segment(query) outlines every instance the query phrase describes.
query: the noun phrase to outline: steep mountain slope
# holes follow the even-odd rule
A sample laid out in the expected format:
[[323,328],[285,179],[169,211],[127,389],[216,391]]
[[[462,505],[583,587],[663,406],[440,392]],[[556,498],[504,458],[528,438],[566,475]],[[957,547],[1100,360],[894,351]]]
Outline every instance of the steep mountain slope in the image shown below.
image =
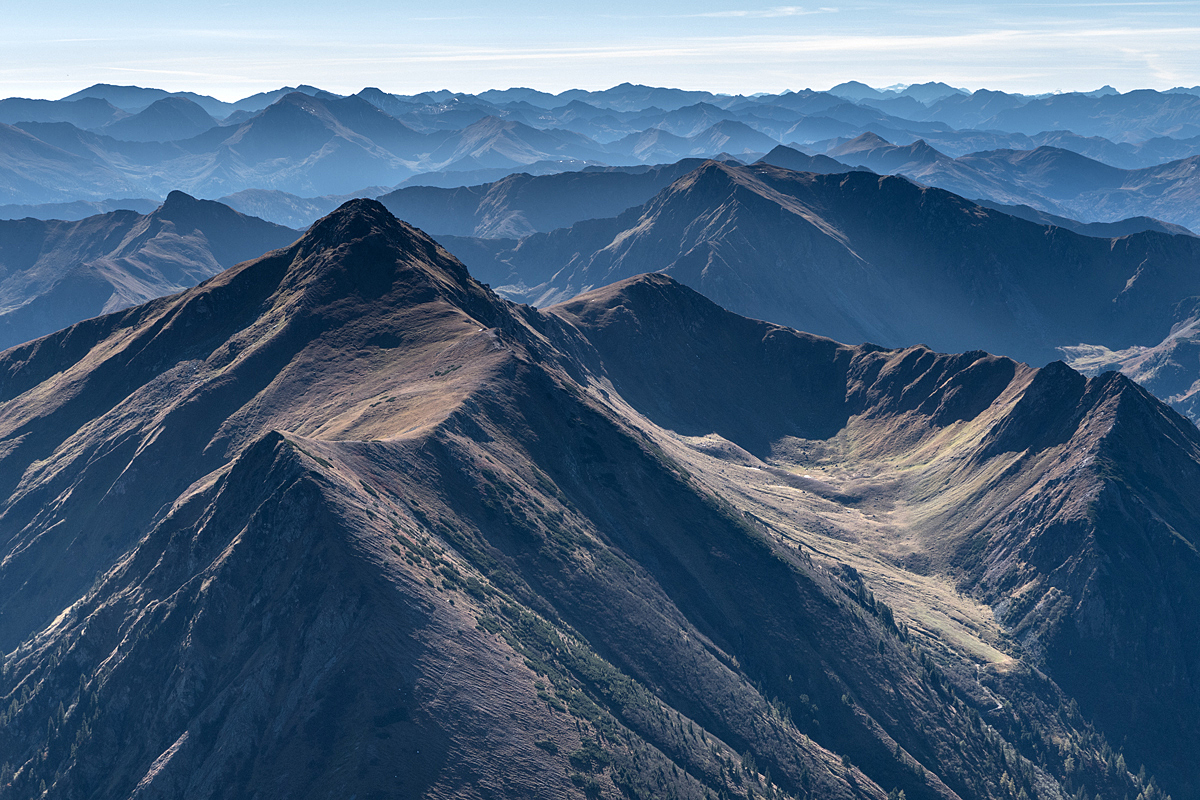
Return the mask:
[[[642,277],[544,313],[496,299],[431,240],[370,201],[353,201],[318,223],[295,245],[230,269],[188,292],[85,323],[0,355],[0,481],[6,488],[0,512],[0,639],[5,655],[0,796],[98,797],[341,796],[836,797],[1063,798],[1078,791],[1162,797],[1152,780],[1134,774],[1036,665],[1060,643],[1049,630],[1028,652],[1002,642],[991,616],[943,580],[879,561],[865,580],[850,534],[889,492],[862,494],[834,473],[894,454],[909,479],[952,467],[983,482],[998,471],[1045,477],[1056,442],[1026,442],[1031,395],[1068,415],[1079,410],[1102,446],[1101,412],[1160,443],[1164,463],[1192,475],[1197,447],[1160,406],[1122,378],[1093,382],[1074,406],[1047,399],[1038,387],[1062,378],[995,358],[856,348],[733,316],[663,276]],[[1177,508],[1131,483],[1123,502],[1178,523]],[[964,624],[939,627],[916,607],[928,591]],[[933,528],[914,518],[908,542],[937,557]],[[1077,464],[1061,490],[1087,492],[1099,469]],[[1020,573],[1032,591],[1058,586],[1041,562]],[[1088,665],[1101,680],[1122,666],[1097,650]],[[869,582],[909,606],[897,612],[873,596]],[[947,445],[959,434],[972,444],[965,462]],[[1048,508],[1034,491],[1009,508]],[[1134,464],[1114,449],[1113,480]],[[1121,715],[1106,721],[1117,736],[1133,729]],[[1160,578],[1149,560],[1129,574]],[[984,546],[986,564],[999,564],[1001,548]]]
[[583,135],[561,130],[539,130],[518,122],[503,120],[490,115],[448,136],[429,155],[428,160],[433,168],[459,170],[518,166],[554,157],[576,159],[595,159],[604,155],[603,147]]
[[969,197],[980,197],[996,203],[1029,205],[1046,212],[1088,222],[1112,222],[1139,216],[1156,218],[1194,230],[1200,227],[1200,217],[1195,200],[1200,194],[1199,156],[1133,170],[1120,169],[1068,150],[1043,145],[1029,150],[1004,149],[977,152],[950,159],[921,140],[900,148],[873,134],[866,134],[830,149],[828,154],[846,163],[866,166],[877,172],[901,175]]
[[613,170],[593,170],[537,176],[520,173],[492,183],[449,189],[419,186],[401,188],[377,198],[395,215],[432,234],[484,237],[518,237],[569,226],[581,220],[614,216],[630,207],[640,205],[703,162],[698,159],[686,159],[672,164],[662,165],[639,171]]
[[371,127],[385,128],[395,139],[425,139],[389,116],[390,126],[371,117],[384,114],[357,97],[349,108],[338,100],[326,101],[296,91],[280,99],[250,119],[235,127],[216,128],[179,144],[196,155],[195,163],[180,164],[190,170],[187,180],[179,184],[200,194],[219,195],[248,188],[266,188],[311,195],[354,191],[364,186],[395,183],[413,172],[404,159],[355,129],[369,122]]
[[1042,225],[1051,225],[1064,228],[1083,235],[1101,238],[1117,238],[1147,231],[1178,235],[1196,236],[1195,233],[1186,228],[1149,217],[1134,217],[1114,222],[1103,222],[1083,223],[1076,220],[1051,214],[1023,205],[1008,205],[981,199],[975,199],[978,205]]
[[216,126],[218,122],[198,104],[182,97],[168,96],[156,101],[139,113],[107,124],[100,128],[99,132],[120,140],[165,142],[191,138]]
[[464,252],[471,270],[512,298],[543,305],[650,269],[665,272],[735,311],[849,341],[871,341],[895,347],[924,341],[941,350],[960,351],[980,347],[1037,364],[1055,359],[1059,345],[1087,342],[1118,348],[1155,344],[1166,335],[1175,303],[1200,291],[1200,241],[1193,237],[1147,233],[1111,240],[1086,237],[990,211],[939,189],[921,187],[904,179],[857,172],[835,175],[798,173],[762,164],[740,167],[710,161],[645,204],[615,218],[578,223],[570,228],[531,236],[486,262]]
[[[677,319],[632,315],[630,302],[601,289],[563,307],[601,331],[588,335],[601,348],[612,385],[638,412],[679,434],[666,451],[733,504],[820,552],[855,565],[884,600],[920,618],[917,627],[940,637],[999,665],[1006,660],[975,639],[983,623],[943,596],[913,600],[914,576],[953,576],[956,589],[984,601],[1028,663],[1039,663],[1111,736],[1125,736],[1126,758],[1151,764],[1186,797],[1198,791],[1190,753],[1200,732],[1194,667],[1200,652],[1188,632],[1195,607],[1199,499],[1188,488],[1199,476],[1200,432],[1126,379],[1112,372],[1088,381],[1057,362],[1039,371],[977,352],[941,357],[920,346],[903,351],[854,353],[828,396],[828,374],[808,368],[801,384],[774,359],[733,356],[728,329],[696,325],[671,338]],[[638,342],[669,340],[675,348],[666,359],[652,360],[626,335],[634,326]],[[754,400],[765,396],[795,398],[782,406]],[[898,563],[911,571],[902,577],[892,570]],[[754,475],[774,465],[773,477]]]
[[1136,170],[1119,170],[1076,154],[1047,147],[1040,147],[1031,151],[999,151],[962,156],[958,161],[1002,179],[1017,183],[1066,211],[1067,215],[1090,221],[1110,221],[1129,216],[1151,216],[1193,229],[1200,228],[1200,218],[1195,201],[1200,194],[1200,156]]
[[1170,331],[1162,341],[1152,346],[1135,346],[1116,351],[1102,346],[1082,344],[1060,348],[1068,364],[1085,374],[1094,375],[1110,370],[1118,370],[1128,375],[1185,414],[1200,424],[1200,298],[1188,297],[1176,306]]
[[128,307],[187,288],[250,256],[290,243],[298,234],[293,230],[242,215],[219,203],[198,200],[174,191],[158,209],[144,216],[132,211],[117,211],[72,222],[28,219],[0,222],[0,349],[36,338],[83,319]]
[[844,172],[863,168],[850,166],[828,156],[818,154],[814,155],[808,155],[794,148],[779,144],[760,159],[758,163],[765,163],[791,170],[827,174]]
[[114,170],[42,141],[17,127],[0,124],[0,203],[30,203],[67,202],[83,199],[101,199],[114,196],[138,196],[140,186]]

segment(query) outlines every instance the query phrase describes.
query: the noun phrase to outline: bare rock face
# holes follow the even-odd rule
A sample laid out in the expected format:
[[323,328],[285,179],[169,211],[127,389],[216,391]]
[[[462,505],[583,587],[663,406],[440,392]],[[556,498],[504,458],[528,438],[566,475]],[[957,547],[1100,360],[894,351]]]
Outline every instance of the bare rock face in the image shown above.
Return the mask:
[[[1190,796],[1197,774],[1156,736],[1195,748],[1195,693],[1176,676],[1191,663],[1196,502],[1183,488],[1200,475],[1200,439],[1194,429],[1123,377],[1085,379],[1060,364],[1040,371],[988,354],[851,346],[733,315],[662,274],[630,279],[542,312],[497,298],[431,239],[370,200],[346,203],[291,246],[238,265],[188,291],[80,324],[0,354],[0,649],[6,654],[0,686],[0,797],[441,797],[680,797],[989,798],[1100,795]],[[1125,650],[1143,619],[1172,615]],[[1157,734],[1144,714],[1175,709]],[[1141,687],[1120,685],[1136,669],[1151,676]]]

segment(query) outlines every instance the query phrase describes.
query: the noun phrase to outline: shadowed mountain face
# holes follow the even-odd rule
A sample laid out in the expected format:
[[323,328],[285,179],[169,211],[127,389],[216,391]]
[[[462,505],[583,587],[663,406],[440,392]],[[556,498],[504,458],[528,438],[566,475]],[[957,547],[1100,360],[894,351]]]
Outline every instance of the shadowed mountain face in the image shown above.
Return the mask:
[[20,98],[7,98],[0,101],[0,122],[10,124],[21,122],[65,122],[70,123],[81,129],[88,129],[116,122],[129,116],[120,109],[99,98],[57,101]]
[[1158,343],[1168,333],[1173,305],[1200,290],[1200,241],[1193,237],[1145,233],[1113,240],[1091,238],[1027,222],[987,209],[940,190],[918,186],[904,179],[858,172],[829,176],[793,172],[766,165],[739,167],[709,162],[643,205],[612,219],[581,222],[567,229],[535,235],[488,258],[462,248],[472,270],[511,297],[541,305],[650,269],[661,270],[738,312],[849,341],[872,341],[894,346],[925,342],[941,350],[960,351],[979,346],[1036,364],[1055,359],[1059,345],[1089,342],[1117,348]]
[[1031,134],[1049,130],[1071,130],[1085,136],[1102,136],[1118,142],[1140,142],[1155,136],[1192,137],[1200,133],[1200,97],[1188,94],[1173,94],[1142,90],[1118,95],[1094,96],[1072,94],[1036,99],[1015,108],[1003,110],[980,127],[994,127]]
[[69,201],[135,194],[135,182],[109,168],[76,154],[47,143],[14,126],[0,124],[0,203],[40,203]]
[[27,219],[0,222],[0,349],[45,335],[80,320],[125,308],[187,288],[246,258],[295,241],[297,231],[242,215],[219,203],[198,200],[174,191],[158,209],[144,216],[132,211],[117,211],[73,222]]
[[[665,276],[641,276],[543,312],[497,299],[431,239],[361,199],[324,218],[291,247],[239,265],[184,293],[81,324],[0,355],[0,612],[3,796],[108,797],[328,796],[849,797],[976,798],[1159,795],[1194,797],[1197,735],[1195,687],[1177,676],[1195,662],[1197,498],[1163,489],[1200,480],[1200,434],[1121,376],[1086,380],[1058,364],[1040,371],[989,355],[855,347],[732,315]],[[1148,616],[1167,613],[1177,624],[1142,628]],[[1159,777],[1133,774],[1135,757]]]
[[1049,213],[1090,222],[1114,222],[1130,217],[1147,216],[1195,230],[1200,228],[1200,213],[1195,198],[1200,195],[1200,180],[1197,171],[1200,155],[1134,170],[1121,169],[1062,148],[1043,146],[1028,150],[1007,149],[978,152],[952,159],[920,140],[903,147],[892,145],[881,137],[869,133],[830,149],[829,155],[845,163],[866,166],[877,172],[900,175],[968,197],[978,197],[1003,204],[1026,204]]
[[1197,236],[1193,232],[1186,228],[1149,217],[1133,217],[1115,222],[1103,222],[1083,223],[1076,220],[1058,216],[1024,205],[1009,205],[977,199],[976,204],[1042,225],[1051,225],[1064,228],[1083,235],[1099,238],[1116,238],[1149,231],[1176,235]]
[[1095,375],[1110,370],[1120,370],[1194,420],[1200,420],[1200,298],[1190,297],[1181,301],[1175,308],[1170,330],[1162,341],[1151,346],[1135,346],[1118,350],[1096,345],[1082,344],[1060,348],[1068,363],[1085,374]]
[[824,174],[840,173],[856,169],[828,156],[820,155],[809,155],[790,147],[779,145],[767,153],[758,163],[765,163],[791,170]]
[[199,105],[183,97],[168,96],[156,101],[139,113],[105,125],[98,131],[118,139],[132,141],[154,141],[165,142],[191,138],[216,126],[218,122]]
[[687,159],[673,164],[660,166],[637,172],[618,170],[571,172],[540,176],[517,174],[493,183],[450,189],[420,186],[402,188],[377,198],[394,214],[435,235],[469,236],[491,238],[523,236],[569,226],[581,220],[609,217],[645,202],[679,178],[702,164],[700,159]]

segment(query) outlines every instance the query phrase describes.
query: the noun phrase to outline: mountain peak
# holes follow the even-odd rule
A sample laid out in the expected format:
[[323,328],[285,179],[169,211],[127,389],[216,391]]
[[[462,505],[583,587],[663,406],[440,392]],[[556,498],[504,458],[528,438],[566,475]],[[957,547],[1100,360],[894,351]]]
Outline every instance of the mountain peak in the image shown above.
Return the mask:
[[374,298],[386,298],[389,304],[419,304],[439,298],[482,319],[491,319],[495,314],[495,299],[472,278],[465,267],[424,232],[398,219],[376,200],[363,198],[348,201],[315,223],[296,244],[286,283],[303,290],[312,304],[343,303],[353,295],[366,303]]
[[891,143],[873,132],[868,131],[828,151],[827,155],[834,156],[859,152],[885,147],[892,147]]
[[195,224],[200,217],[211,217],[221,213],[222,211],[236,213],[216,201],[198,199],[180,190],[172,190],[167,196],[160,207],[152,214],[157,218],[174,222]]
[[714,191],[725,191],[735,186],[739,181],[741,174],[736,172],[730,165],[720,161],[710,159],[705,161],[694,170],[676,181],[668,192],[686,192],[693,193],[699,191],[703,197]]
[[376,200],[365,198],[358,198],[347,201],[333,211],[313,224],[302,241],[327,245],[340,243],[365,238],[374,233],[380,233],[395,225],[398,221],[383,205]]
[[199,202],[196,198],[180,190],[172,190],[167,196],[161,207],[163,210],[189,207]]
[[[159,220],[172,222],[179,230],[205,228],[216,225],[221,227],[210,229],[209,235],[217,238],[211,244],[220,252],[231,250],[245,251],[241,244],[250,229],[263,226],[277,229],[282,236],[293,232],[288,229],[244,214],[220,202],[213,200],[199,199],[179,190],[172,190],[161,205],[151,216]],[[224,262],[230,265],[246,257],[242,254],[234,261]]]

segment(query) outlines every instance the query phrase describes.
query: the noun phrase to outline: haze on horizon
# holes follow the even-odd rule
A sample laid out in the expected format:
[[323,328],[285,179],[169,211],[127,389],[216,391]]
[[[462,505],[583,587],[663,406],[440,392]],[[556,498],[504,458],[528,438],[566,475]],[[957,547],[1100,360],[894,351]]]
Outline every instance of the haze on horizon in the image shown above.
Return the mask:
[[333,6],[308,0],[179,5],[120,0],[100,5],[73,0],[51,0],[10,10],[0,40],[0,96],[59,98],[98,81],[200,92],[231,101],[262,90],[304,83],[346,94],[370,85],[401,94],[443,88],[472,92],[520,85],[555,92],[571,88],[602,89],[625,81],[733,93],[773,92],[810,87],[821,90],[851,78],[877,86],[938,80],[968,89],[988,88],[1027,93],[1096,89],[1108,83],[1120,90],[1200,85],[1200,52],[1193,47],[1200,30],[1200,4],[1188,1],[959,3],[941,0],[897,4],[877,1],[797,5],[729,0],[670,0],[654,4],[617,0],[602,5],[578,0],[525,2],[514,7],[473,0],[438,7],[371,0]]

